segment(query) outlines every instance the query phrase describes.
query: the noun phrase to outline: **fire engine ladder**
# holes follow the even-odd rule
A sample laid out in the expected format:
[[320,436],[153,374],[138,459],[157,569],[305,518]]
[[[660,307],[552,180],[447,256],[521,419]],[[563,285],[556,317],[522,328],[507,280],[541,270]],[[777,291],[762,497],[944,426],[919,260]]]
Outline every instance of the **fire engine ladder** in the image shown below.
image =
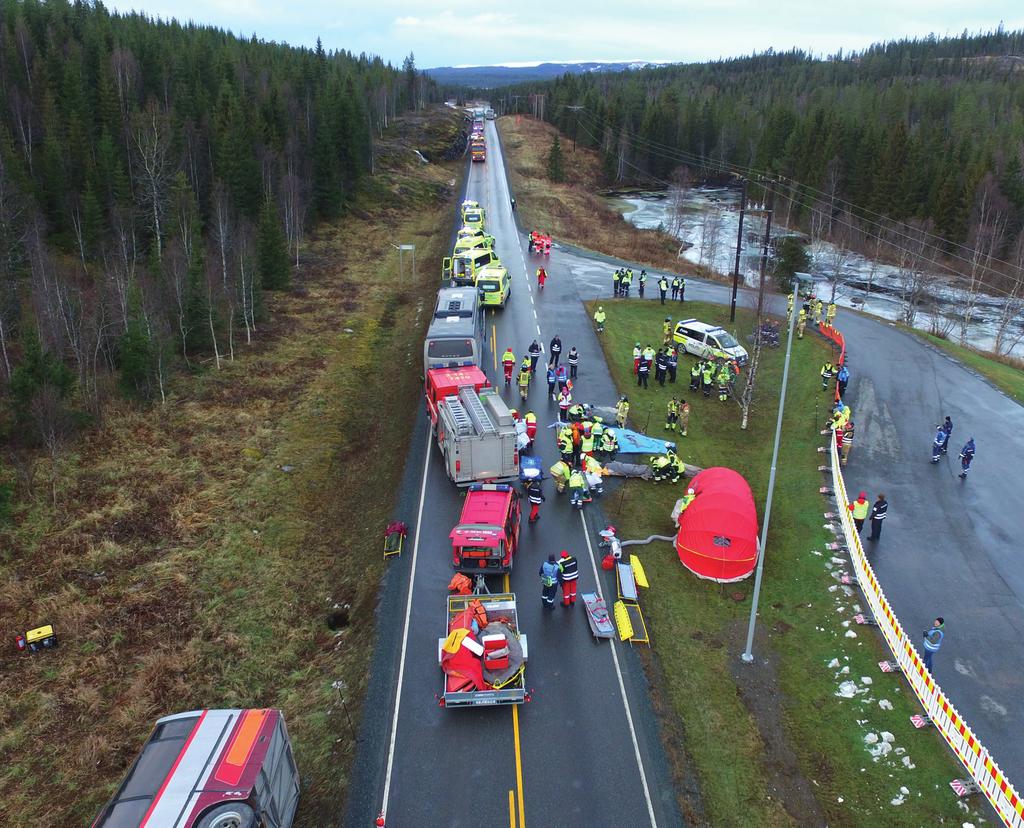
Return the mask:
[[466,413],[476,429],[476,433],[481,435],[488,434],[495,434],[497,430],[475,391],[471,387],[460,390],[459,398],[464,408]]
[[473,434],[473,424],[468,413],[459,398],[454,396],[450,396],[446,398],[446,407],[454,424],[455,430],[458,435],[469,435]]

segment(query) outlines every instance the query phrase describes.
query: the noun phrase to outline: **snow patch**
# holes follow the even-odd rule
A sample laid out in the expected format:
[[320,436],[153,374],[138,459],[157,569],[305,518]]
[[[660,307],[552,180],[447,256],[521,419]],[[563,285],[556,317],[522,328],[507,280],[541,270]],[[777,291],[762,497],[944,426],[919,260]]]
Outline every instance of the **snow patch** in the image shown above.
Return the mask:
[[855,683],[851,681],[845,681],[840,684],[836,696],[844,698],[853,698],[857,692],[857,687]]
[[908,770],[912,770],[916,768],[916,764],[914,764],[909,756],[903,756],[901,761],[902,761],[903,766],[907,768]]
[[881,710],[893,710],[893,705],[889,700],[885,699],[879,699],[878,704]]
[[893,743],[895,739],[894,735],[890,732],[886,731],[882,731],[880,734],[881,739],[885,742],[889,743]]
[[839,668],[839,662],[838,658],[833,658],[827,666],[831,669]]
[[860,679],[863,685],[871,685],[873,684],[873,680],[871,677],[863,676]]
[[857,638],[857,633],[851,630],[847,630],[845,633],[845,637],[848,638]]

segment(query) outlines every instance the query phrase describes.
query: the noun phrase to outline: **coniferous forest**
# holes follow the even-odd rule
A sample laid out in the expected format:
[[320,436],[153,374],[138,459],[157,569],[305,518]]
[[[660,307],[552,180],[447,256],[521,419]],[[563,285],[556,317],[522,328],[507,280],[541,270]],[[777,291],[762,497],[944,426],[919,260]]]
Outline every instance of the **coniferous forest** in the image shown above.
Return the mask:
[[99,415],[105,394],[119,392],[147,400],[163,400],[174,371],[233,358],[235,348],[258,337],[265,291],[287,288],[305,229],[344,214],[361,178],[373,170],[373,137],[398,113],[423,104],[433,89],[408,58],[401,70],[365,55],[290,47],[198,26],[109,12],[100,3],[26,0],[0,0],[0,371],[17,422],[42,442],[75,421]]
[[850,221],[889,222],[907,236],[937,241],[931,255],[952,255],[960,273],[971,264],[965,248],[981,248],[991,261],[1020,258],[1024,205],[1024,32],[999,29],[983,34],[889,42],[853,54],[818,57],[799,51],[616,73],[568,74],[554,81],[521,85],[505,97],[508,110],[534,111],[583,145],[601,151],[608,184],[629,180],[673,184],[681,174],[700,180],[728,178],[732,174],[781,177],[794,219],[809,223],[810,214],[827,202],[828,224],[843,211]]

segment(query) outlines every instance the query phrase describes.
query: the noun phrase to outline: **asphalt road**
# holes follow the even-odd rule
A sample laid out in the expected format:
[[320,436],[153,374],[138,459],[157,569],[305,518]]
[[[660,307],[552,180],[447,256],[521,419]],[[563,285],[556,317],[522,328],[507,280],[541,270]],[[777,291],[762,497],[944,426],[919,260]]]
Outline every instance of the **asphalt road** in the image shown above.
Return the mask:
[[[446,585],[452,573],[448,533],[458,519],[463,496],[446,478],[422,411],[418,416],[397,515],[411,524],[403,559],[392,564],[382,588],[378,648],[370,683],[345,824],[365,827],[384,806],[388,826],[574,825],[679,825],[681,820],[640,663],[627,644],[593,641],[581,602],[573,609],[543,609],[537,569],[549,553],[569,548],[580,562],[579,590],[614,596],[614,580],[598,567],[597,531],[602,525],[597,504],[589,504],[582,517],[549,487],[538,524],[524,524],[519,554],[510,581],[517,595],[521,629],[529,636],[530,656],[526,677],[534,701],[519,707],[446,710],[436,703],[443,681],[436,657],[437,639],[444,634]],[[540,294],[532,275],[542,258],[526,256],[525,240],[516,229],[494,124],[487,123],[488,161],[471,167],[465,194],[487,208],[487,229],[496,236],[498,253],[512,275],[512,295],[506,309],[487,313],[485,367],[495,387],[505,388],[495,359],[509,344],[520,358],[535,337],[546,349],[555,332],[562,337],[565,353],[575,344],[582,355],[575,397],[610,407],[617,396],[574,280],[554,274]],[[542,379],[535,382],[528,399],[539,420],[537,447],[547,467],[557,459],[552,431],[546,428],[557,416]],[[503,391],[511,406],[522,408],[515,387]]]
[[[851,380],[846,396],[853,409],[857,435],[845,475],[849,492],[867,491],[870,502],[883,491],[891,505],[879,544],[865,543],[869,558],[902,624],[910,632],[926,630],[936,616],[944,616],[947,636],[935,662],[936,679],[1018,790],[1024,785],[1024,623],[1024,575],[1019,544],[1024,524],[1024,500],[1021,496],[1024,464],[1024,408],[954,359],[883,320],[840,309],[836,324],[846,337]],[[552,271],[573,280],[582,299],[611,297],[610,270],[626,262],[559,245],[552,255]],[[686,298],[727,304],[731,290],[723,284],[687,279]],[[936,467],[929,462],[935,427],[948,414],[955,424],[949,452]],[[958,449],[973,435],[979,450],[967,481],[959,481]],[[784,316],[785,298],[773,295],[768,309]],[[741,291],[739,303],[752,305],[752,291]],[[680,308],[672,308],[673,319],[681,316]]]

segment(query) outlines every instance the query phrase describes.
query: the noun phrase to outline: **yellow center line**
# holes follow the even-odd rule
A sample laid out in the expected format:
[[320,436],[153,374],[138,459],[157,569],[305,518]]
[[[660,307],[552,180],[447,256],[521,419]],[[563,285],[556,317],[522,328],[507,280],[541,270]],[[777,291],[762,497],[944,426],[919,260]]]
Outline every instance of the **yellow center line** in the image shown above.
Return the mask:
[[525,828],[524,798],[520,744],[518,705],[512,705],[513,721],[513,728],[515,749],[516,771],[516,776],[518,796],[519,816],[519,828]]
[[516,828],[515,821],[515,807],[514,792],[510,789],[508,793],[509,816],[510,822],[509,821],[510,828]]
[[494,363],[494,368],[495,376],[497,376],[497,372],[498,364],[496,346],[496,325],[492,324],[492,352]]
[[[514,745],[516,770],[516,779],[518,795],[519,817],[519,828],[525,828],[524,798],[520,739],[519,728],[518,705],[512,705]],[[503,579],[503,587],[505,592],[510,592],[510,574],[506,572]],[[512,807],[512,791],[509,791],[510,803],[510,811],[515,811]],[[512,822],[512,828],[516,828]]]

